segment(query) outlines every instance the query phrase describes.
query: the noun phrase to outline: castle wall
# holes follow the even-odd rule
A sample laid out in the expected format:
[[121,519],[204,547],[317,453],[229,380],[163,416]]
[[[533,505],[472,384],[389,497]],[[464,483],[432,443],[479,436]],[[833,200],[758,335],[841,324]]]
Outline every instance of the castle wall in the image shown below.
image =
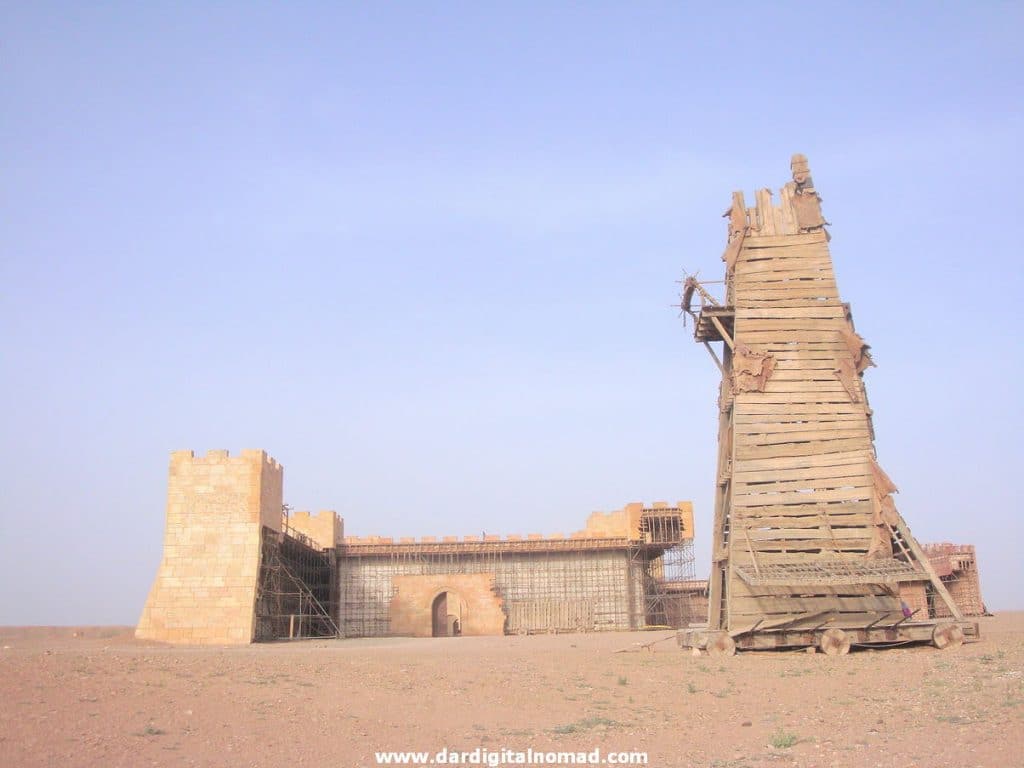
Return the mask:
[[171,453],[163,556],[135,634],[139,638],[181,643],[242,644],[253,641],[255,602],[260,563],[261,531],[263,526],[280,531],[284,474],[280,465],[261,450],[247,450],[232,458],[227,451],[215,450],[197,458],[191,450]]
[[[511,633],[538,631],[578,630],[622,630],[642,627],[644,611],[641,568],[631,562],[626,549],[591,551],[502,553],[499,557],[475,554],[407,557],[384,555],[351,557],[339,556],[340,621],[344,636],[384,636],[406,631],[409,625],[404,617],[394,624],[393,599],[401,592],[402,578],[410,576],[454,576],[461,574],[493,574],[493,588],[508,618],[507,631]],[[429,604],[417,621],[429,621]],[[493,624],[487,634],[501,634],[500,626]],[[567,626],[550,626],[567,621]]]

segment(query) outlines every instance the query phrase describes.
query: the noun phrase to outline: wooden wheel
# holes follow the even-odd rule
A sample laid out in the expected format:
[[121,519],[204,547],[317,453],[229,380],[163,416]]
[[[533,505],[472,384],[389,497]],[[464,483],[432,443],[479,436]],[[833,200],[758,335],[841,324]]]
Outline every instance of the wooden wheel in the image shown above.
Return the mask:
[[958,648],[964,643],[964,634],[962,629],[959,625],[951,623],[938,624],[933,631],[932,642],[935,647],[941,650]]
[[834,628],[830,628],[823,633],[820,639],[819,644],[821,651],[827,655],[834,656],[844,655],[849,652],[851,645],[851,641],[848,635],[842,629]]
[[708,638],[706,649],[710,656],[731,656],[735,654],[736,650],[735,640],[725,632],[716,632]]

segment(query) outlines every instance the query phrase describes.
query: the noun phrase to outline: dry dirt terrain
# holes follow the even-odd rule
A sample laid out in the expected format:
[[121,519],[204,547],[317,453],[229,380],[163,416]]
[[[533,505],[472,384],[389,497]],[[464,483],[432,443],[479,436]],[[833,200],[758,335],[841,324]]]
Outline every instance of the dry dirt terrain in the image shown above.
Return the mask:
[[950,652],[921,647],[855,652],[845,657],[773,652],[750,653],[728,658],[694,657],[665,641],[646,651],[638,647],[669,633],[630,633],[517,637],[308,641],[235,648],[174,647],[134,641],[128,628],[0,628],[0,766],[377,766],[376,750],[500,749],[647,751],[650,766],[1024,766],[1024,613],[1008,613],[982,621],[983,640]]

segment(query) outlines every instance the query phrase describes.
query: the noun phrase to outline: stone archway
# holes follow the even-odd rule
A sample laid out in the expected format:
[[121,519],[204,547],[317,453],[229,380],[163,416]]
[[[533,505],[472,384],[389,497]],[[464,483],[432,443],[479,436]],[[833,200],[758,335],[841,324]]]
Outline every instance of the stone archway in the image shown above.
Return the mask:
[[437,637],[444,637],[449,635],[448,614],[448,591],[441,591],[434,599],[431,606],[432,628],[432,636]]
[[[493,573],[473,574],[434,574],[395,576],[391,579],[395,590],[389,605],[391,633],[396,636],[437,637],[490,635],[502,635],[506,620],[502,598],[495,590]],[[442,615],[445,620],[443,631],[441,621]]]
[[450,590],[442,590],[434,598],[431,604],[431,613],[432,637],[454,637],[462,634],[465,604],[460,595]]

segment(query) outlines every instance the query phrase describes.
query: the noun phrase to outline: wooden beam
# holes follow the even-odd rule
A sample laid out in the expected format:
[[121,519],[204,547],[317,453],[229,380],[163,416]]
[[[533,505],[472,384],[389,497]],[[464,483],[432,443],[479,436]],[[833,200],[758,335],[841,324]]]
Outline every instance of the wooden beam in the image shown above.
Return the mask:
[[726,377],[726,371],[720,359],[709,342],[705,340],[703,343],[722,375]]
[[713,324],[721,335],[724,342],[728,345],[731,350],[734,349],[734,343],[731,337],[727,332],[723,325],[718,318],[711,314],[710,318]]
[[912,534],[901,514],[896,512],[896,528],[900,533],[912,553],[927,573],[932,585],[942,598],[954,619],[958,621],[963,621],[962,613],[943,583],[932,566],[929,559]]

